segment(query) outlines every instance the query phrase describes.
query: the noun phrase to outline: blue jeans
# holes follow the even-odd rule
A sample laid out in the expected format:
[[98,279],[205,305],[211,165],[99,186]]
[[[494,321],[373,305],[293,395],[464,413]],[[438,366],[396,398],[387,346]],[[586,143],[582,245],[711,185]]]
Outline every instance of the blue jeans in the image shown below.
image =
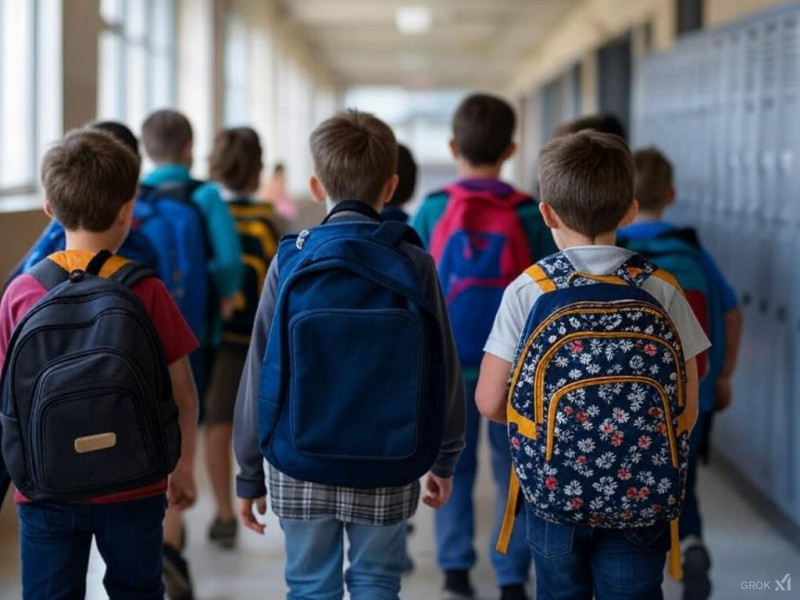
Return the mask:
[[698,421],[690,437],[687,478],[684,504],[679,523],[680,537],[681,541],[688,536],[694,535],[702,539],[702,522],[697,494],[697,477],[699,452],[703,441],[703,437],[706,433],[705,421],[710,416],[701,412],[698,416]]
[[614,600],[663,600],[661,589],[667,552],[670,546],[670,529],[668,523],[640,529],[616,530],[557,524],[537,518],[526,504],[528,539],[533,554],[536,571],[536,600]]
[[[309,520],[281,519],[280,523],[285,535],[286,562],[285,575],[288,591],[287,600],[339,600],[343,598],[345,582],[352,600],[398,600],[401,582],[401,574],[405,558],[405,522],[389,526],[376,526],[347,523],[332,518]],[[348,554],[349,568],[343,574],[344,548],[344,535],[346,531],[350,545]]]
[[[477,558],[473,543],[475,523],[473,490],[477,472],[477,456],[481,419],[475,404],[475,392],[476,382],[466,381],[466,446],[455,469],[452,494],[448,503],[435,512],[435,527],[438,564],[441,570],[469,570],[475,565]],[[517,518],[506,555],[499,554],[494,549],[501,527],[508,491],[510,473],[512,466],[506,426],[488,422],[488,430],[492,468],[496,492],[493,533],[490,540],[489,555],[499,586],[520,584],[528,582],[531,560],[525,539],[524,513]]]
[[163,600],[162,567],[163,520],[166,504],[165,497],[161,495],[156,497],[104,505],[78,504],[19,504],[18,509],[22,566],[23,599],[28,600],[68,600],[83,599],[86,591],[86,579],[92,536],[96,538],[98,549],[106,564],[107,568],[103,583],[111,600],[146,599]]

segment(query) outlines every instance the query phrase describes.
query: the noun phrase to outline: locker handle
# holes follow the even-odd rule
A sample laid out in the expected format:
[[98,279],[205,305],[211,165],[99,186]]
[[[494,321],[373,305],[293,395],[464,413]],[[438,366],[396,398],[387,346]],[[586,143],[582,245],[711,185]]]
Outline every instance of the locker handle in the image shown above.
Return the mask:
[[778,322],[783,323],[786,319],[787,314],[787,310],[785,306],[779,306],[776,312],[776,315]]
[[767,313],[768,311],[769,304],[768,300],[764,299],[762,299],[759,303],[759,310],[762,315]]
[[749,293],[744,293],[742,297],[742,304],[745,306],[749,306],[752,300],[752,299]]

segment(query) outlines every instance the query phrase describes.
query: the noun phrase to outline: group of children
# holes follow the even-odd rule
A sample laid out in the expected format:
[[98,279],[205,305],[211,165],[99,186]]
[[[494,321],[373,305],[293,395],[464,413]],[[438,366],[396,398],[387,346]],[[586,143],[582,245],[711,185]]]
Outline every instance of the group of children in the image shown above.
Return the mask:
[[[257,134],[249,128],[224,129],[215,139],[208,184],[191,179],[192,126],[176,111],[154,112],[142,126],[142,144],[156,167],[137,184],[140,162],[135,136],[117,124],[95,124],[69,134],[49,151],[41,165],[46,211],[54,220],[9,284],[0,305],[1,425],[3,460],[18,489],[24,598],[82,598],[92,536],[108,566],[104,583],[110,597],[162,598],[192,598],[180,513],[196,499],[192,469],[199,397],[206,425],[206,459],[218,511],[208,537],[226,548],[234,544],[238,522],[263,535],[267,493],[285,535],[287,598],[341,598],[345,586],[354,600],[396,599],[408,568],[407,525],[421,500],[435,512],[436,557],[444,576],[442,600],[476,598],[470,572],[477,560],[473,495],[482,416],[486,417],[497,500],[491,558],[502,600],[526,599],[531,563],[535,565],[537,598],[659,598],[668,549],[672,574],[684,570],[686,599],[708,598],[710,585],[695,491],[697,457],[712,413],[728,405],[740,324],[735,296],[693,234],[660,220],[674,197],[669,162],[653,149],[632,154],[613,118],[584,119],[561,128],[540,155],[538,200],[501,181],[502,166],[516,152],[514,110],[501,98],[478,93],[465,98],[454,115],[451,148],[459,180],[426,198],[408,226],[402,207],[414,194],[417,166],[386,124],[368,114],[350,110],[323,121],[311,135],[311,197],[329,210],[322,224],[278,240],[272,212],[254,201],[264,163]],[[108,322],[123,332],[145,328],[152,342],[119,349],[102,337]],[[156,394],[144,385],[146,369],[162,369],[166,382]],[[63,347],[51,362],[24,361],[25,352]],[[236,481],[237,509],[231,501],[231,445],[240,468]],[[191,268],[200,256],[207,286],[200,288]]]

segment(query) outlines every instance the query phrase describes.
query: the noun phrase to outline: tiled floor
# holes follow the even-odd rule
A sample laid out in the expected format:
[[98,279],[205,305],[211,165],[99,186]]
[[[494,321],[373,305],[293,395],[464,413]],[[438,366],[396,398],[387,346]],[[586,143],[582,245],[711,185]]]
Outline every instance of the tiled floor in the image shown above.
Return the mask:
[[[788,542],[761,516],[739,496],[729,481],[713,468],[702,473],[702,501],[707,521],[707,536],[714,560],[713,578],[715,589],[714,598],[721,600],[754,600],[764,598],[800,598],[800,550]],[[284,597],[282,545],[282,536],[274,517],[269,518],[267,535],[262,538],[248,532],[242,534],[236,551],[221,551],[206,543],[204,533],[212,511],[210,499],[205,495],[187,517],[189,527],[188,554],[196,582],[198,600],[270,600]],[[436,600],[441,583],[435,565],[432,541],[432,512],[423,506],[416,519],[417,532],[411,539],[411,548],[418,570],[403,582],[402,600]],[[20,598],[16,530],[11,504],[7,501],[0,515],[0,600]],[[477,487],[479,509],[478,544],[482,552],[488,545],[492,496],[488,469],[484,469]],[[483,600],[497,598],[490,567],[483,558],[473,574]],[[93,556],[89,598],[93,600],[105,599],[101,584],[102,566]],[[789,592],[775,596],[775,580],[783,578],[786,573],[794,575],[794,588]],[[747,591],[742,588],[750,582],[770,582],[772,591]],[[681,591],[673,582],[666,582],[665,587],[667,600],[679,600]],[[484,456],[483,464],[489,466]]]

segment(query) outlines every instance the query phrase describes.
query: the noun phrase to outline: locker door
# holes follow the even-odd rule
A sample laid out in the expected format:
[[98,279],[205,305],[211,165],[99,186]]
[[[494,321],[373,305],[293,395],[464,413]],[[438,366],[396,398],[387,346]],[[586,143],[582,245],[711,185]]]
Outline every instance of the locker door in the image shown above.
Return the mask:
[[782,95],[781,108],[781,141],[779,157],[779,167],[781,192],[780,203],[777,213],[781,221],[800,224],[800,171],[798,147],[800,140],[800,29],[798,15],[789,15],[783,21],[783,26],[781,50],[782,57],[781,66]]

